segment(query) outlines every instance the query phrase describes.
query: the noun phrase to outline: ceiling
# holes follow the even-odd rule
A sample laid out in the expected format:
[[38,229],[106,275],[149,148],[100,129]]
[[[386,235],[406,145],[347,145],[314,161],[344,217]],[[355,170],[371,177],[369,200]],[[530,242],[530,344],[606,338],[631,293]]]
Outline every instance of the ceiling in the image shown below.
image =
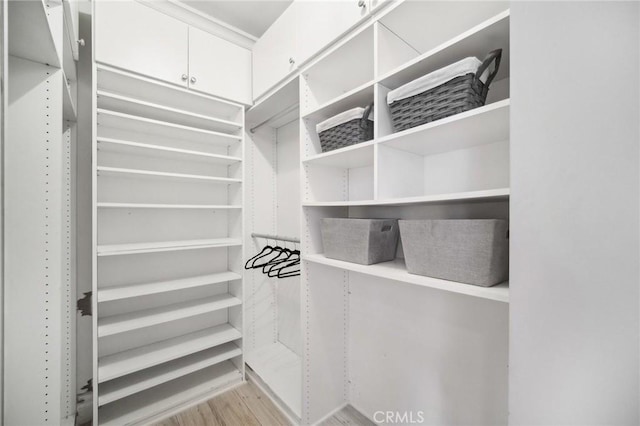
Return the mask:
[[180,0],[185,4],[199,11],[244,31],[258,38],[266,31],[269,27],[283,12],[293,0],[184,0]]

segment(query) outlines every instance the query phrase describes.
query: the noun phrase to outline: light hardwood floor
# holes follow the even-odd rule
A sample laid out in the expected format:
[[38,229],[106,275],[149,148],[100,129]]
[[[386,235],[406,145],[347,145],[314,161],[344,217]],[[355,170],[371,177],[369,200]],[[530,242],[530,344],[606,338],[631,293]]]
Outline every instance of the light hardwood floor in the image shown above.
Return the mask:
[[[156,424],[153,426],[290,426],[291,424],[287,419],[265,394],[250,381],[205,402],[193,407]],[[322,426],[343,426],[347,425],[364,426],[375,425],[351,406],[347,407],[322,423]]]

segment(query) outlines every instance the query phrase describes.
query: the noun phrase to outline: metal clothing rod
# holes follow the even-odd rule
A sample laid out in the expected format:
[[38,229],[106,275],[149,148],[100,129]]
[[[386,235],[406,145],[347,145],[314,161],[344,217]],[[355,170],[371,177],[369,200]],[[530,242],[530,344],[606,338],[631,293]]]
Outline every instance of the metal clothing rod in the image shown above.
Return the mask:
[[266,234],[255,233],[251,233],[252,238],[262,238],[275,240],[289,242],[300,243],[300,239],[299,238],[283,236]]
[[285,115],[291,112],[299,107],[299,103],[296,103],[281,111],[275,114],[269,118],[263,121],[250,129],[250,132],[253,133],[259,128],[275,119]]

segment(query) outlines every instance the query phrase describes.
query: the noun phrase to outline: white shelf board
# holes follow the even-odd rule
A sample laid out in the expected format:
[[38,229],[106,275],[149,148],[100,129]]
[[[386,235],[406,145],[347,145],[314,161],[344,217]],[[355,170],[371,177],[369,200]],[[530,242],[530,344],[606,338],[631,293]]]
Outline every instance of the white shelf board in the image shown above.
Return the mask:
[[99,426],[117,426],[137,424],[151,418],[159,420],[163,413],[169,413],[192,401],[203,400],[215,393],[243,381],[242,373],[235,367],[231,361],[226,361],[157,386],[148,391],[144,391],[100,408],[98,422]]
[[330,259],[321,254],[303,256],[303,260],[363,274],[405,283],[437,289],[505,303],[509,303],[509,290],[507,282],[491,287],[483,287],[417,275],[408,273],[403,259],[371,265],[362,265],[338,260]]
[[225,133],[231,133],[238,132],[242,127],[241,123],[211,117],[180,109],[164,106],[159,104],[138,99],[103,90],[97,90],[97,96],[98,106],[99,108],[162,121],[170,123],[208,130]]
[[374,146],[376,141],[368,141],[309,157],[303,161],[303,163],[330,167],[345,168],[355,168],[369,166],[374,164]]
[[242,140],[242,136],[237,136],[171,123],[103,109],[97,109],[97,123],[99,127],[108,127],[135,132],[156,135],[161,137],[205,143],[228,145],[238,142]]
[[157,94],[156,98],[163,99],[179,100],[178,104],[191,105],[195,104],[206,105],[206,115],[232,121],[238,118],[239,112],[245,107],[241,105],[204,94],[182,87],[149,78],[102,64],[97,64],[97,77],[98,89],[119,93],[132,95],[139,98],[143,98],[151,93]]
[[224,344],[241,338],[241,333],[229,324],[224,324],[195,332],[117,353],[99,358],[98,363],[98,382],[100,383],[120,377],[210,348]]
[[137,311],[125,314],[103,317],[98,319],[98,337],[104,337],[126,332],[199,315],[220,310],[239,305],[242,303],[240,299],[230,294],[223,294],[215,296],[197,299],[149,309]]
[[241,157],[236,157],[209,153],[200,151],[189,150],[165,146],[142,143],[111,138],[97,137],[98,146],[98,150],[111,150],[125,152],[146,152],[151,151],[156,155],[171,157],[179,156],[192,157],[197,157],[202,160],[217,164],[225,164],[230,165],[242,161]]
[[157,294],[217,284],[242,279],[241,275],[234,272],[227,271],[218,273],[172,280],[153,282],[113,286],[103,286],[98,289],[98,303],[125,299],[130,298]]
[[363,206],[398,206],[416,204],[442,204],[495,201],[504,201],[508,200],[510,193],[510,188],[501,188],[497,189],[431,195],[391,199],[371,200],[344,201],[308,202],[303,202],[304,207]]
[[465,112],[396,133],[377,139],[378,143],[397,149],[425,156],[467,148],[497,142],[509,140],[510,99],[506,99]]
[[189,374],[220,363],[241,355],[242,351],[235,343],[231,342],[193,354],[151,368],[100,384],[99,389],[98,404],[101,406]]
[[495,80],[499,80],[509,75],[509,23],[510,10],[506,10],[467,31],[387,73],[378,78],[378,82],[390,89],[395,89],[426,74],[451,64],[469,56],[474,56],[482,60],[489,51],[499,48],[503,49],[502,60],[499,72]]
[[199,175],[186,174],[169,172],[163,172],[144,170],[120,168],[98,166],[97,171],[99,176],[110,175],[119,175],[140,176],[166,178],[180,180],[195,180],[206,181],[212,183],[228,184],[241,183],[241,179],[228,178],[224,177],[218,177]]
[[217,239],[207,239],[163,242],[141,243],[116,244],[106,245],[99,245],[97,248],[97,256],[103,256],[137,254],[161,252],[212,248],[238,246],[242,244],[241,239],[227,238],[219,238]]
[[[262,123],[268,122],[270,125],[273,117],[278,117],[289,108],[292,112],[282,117],[283,121],[289,118],[293,118],[294,114],[300,115],[298,109],[291,108],[299,102],[299,76],[297,76],[288,82],[281,88],[271,95],[257,103],[246,111],[246,128],[250,129]],[[274,124],[277,121],[273,120]]]
[[241,205],[205,205],[183,204],[151,204],[129,203],[120,203],[98,202],[96,207],[100,208],[142,209],[193,209],[216,210],[227,210],[242,209]]
[[349,109],[357,107],[365,108],[373,101],[374,93],[374,81],[370,81],[343,94],[308,112],[303,112],[303,118],[312,120],[317,123],[334,116]]
[[63,73],[62,83],[63,87],[62,89],[63,93],[63,119],[71,121],[77,121],[77,111],[74,102],[70,87],[67,81],[66,75]]
[[59,68],[61,67],[61,52],[58,52],[47,14],[47,8],[42,0],[32,0],[28,1],[8,1],[8,22],[10,38],[8,36],[9,54],[25,59]]
[[254,371],[287,406],[296,416],[301,417],[302,399],[302,370],[301,357],[279,342],[276,342],[253,350],[245,354],[245,361]]

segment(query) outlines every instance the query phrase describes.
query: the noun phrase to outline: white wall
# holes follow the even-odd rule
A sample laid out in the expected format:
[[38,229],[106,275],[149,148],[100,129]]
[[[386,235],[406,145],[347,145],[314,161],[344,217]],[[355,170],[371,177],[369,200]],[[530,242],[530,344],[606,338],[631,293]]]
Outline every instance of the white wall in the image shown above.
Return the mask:
[[510,424],[517,425],[639,424],[639,381],[639,157],[639,4],[635,2],[512,2],[511,19],[511,169],[512,195],[511,199]]

